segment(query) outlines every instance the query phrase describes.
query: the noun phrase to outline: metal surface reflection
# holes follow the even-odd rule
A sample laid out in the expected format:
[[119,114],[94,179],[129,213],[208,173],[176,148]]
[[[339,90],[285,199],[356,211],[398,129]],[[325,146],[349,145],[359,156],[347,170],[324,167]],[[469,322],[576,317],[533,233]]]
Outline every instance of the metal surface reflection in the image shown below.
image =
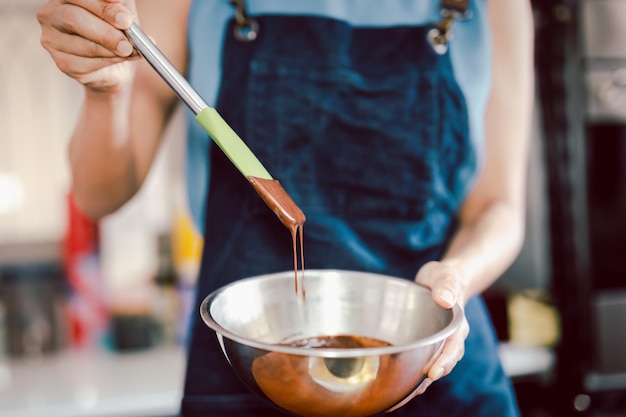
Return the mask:
[[[361,272],[329,270],[306,270],[305,275],[307,295],[304,300],[294,292],[293,270],[244,279],[217,290],[206,298],[201,307],[201,314],[206,324],[216,332],[224,353],[235,372],[251,390],[287,411],[303,417],[326,416],[356,417],[372,415],[390,408],[410,394],[423,378],[423,369],[447,337],[457,329],[463,320],[462,310],[456,305],[451,311],[435,305],[429,290],[409,280]],[[309,339],[315,339],[315,343],[300,343]],[[327,338],[336,339],[331,343],[326,343]]]

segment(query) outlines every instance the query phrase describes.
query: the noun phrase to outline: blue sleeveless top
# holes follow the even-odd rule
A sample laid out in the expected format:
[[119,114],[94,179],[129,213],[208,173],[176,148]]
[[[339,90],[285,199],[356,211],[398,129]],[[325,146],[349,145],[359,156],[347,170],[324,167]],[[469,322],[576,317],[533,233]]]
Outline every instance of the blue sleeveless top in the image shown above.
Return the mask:
[[[438,21],[440,0],[425,0],[421,1],[407,0],[249,0],[248,9],[251,16],[268,14],[307,15],[328,17],[344,21],[355,27],[388,27],[404,25],[421,25]],[[480,164],[482,157],[484,129],[483,118],[489,90],[491,74],[491,48],[487,14],[487,0],[473,0],[472,5],[472,19],[454,23],[450,51],[454,74],[466,100],[470,126],[470,135]],[[188,35],[190,58],[188,69],[188,77],[191,84],[211,107],[215,105],[221,77],[220,67],[225,28],[229,19],[233,17],[234,9],[227,0],[194,0],[189,14]],[[192,114],[188,111],[187,176],[188,204],[193,218],[199,230],[204,231],[204,211],[209,179],[207,158],[210,140],[205,131],[197,124]]]

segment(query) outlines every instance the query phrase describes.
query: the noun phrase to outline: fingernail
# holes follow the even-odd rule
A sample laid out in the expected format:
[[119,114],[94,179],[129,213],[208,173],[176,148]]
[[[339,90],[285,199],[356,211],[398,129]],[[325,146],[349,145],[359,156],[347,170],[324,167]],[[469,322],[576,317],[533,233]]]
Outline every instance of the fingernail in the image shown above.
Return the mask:
[[133,48],[131,44],[127,40],[123,40],[118,43],[117,47],[117,51],[119,55],[124,56],[128,56],[132,54],[133,50]]
[[439,295],[443,301],[444,301],[450,305],[453,305],[454,303],[454,296],[451,291],[447,290],[442,290],[439,294]]
[[130,27],[133,21],[133,20],[132,16],[127,13],[122,12],[118,12],[115,17],[115,21],[118,26],[123,29]]
[[444,368],[443,367],[439,367],[441,368],[438,368],[431,379],[434,381],[438,380],[439,379],[443,376],[444,372]]

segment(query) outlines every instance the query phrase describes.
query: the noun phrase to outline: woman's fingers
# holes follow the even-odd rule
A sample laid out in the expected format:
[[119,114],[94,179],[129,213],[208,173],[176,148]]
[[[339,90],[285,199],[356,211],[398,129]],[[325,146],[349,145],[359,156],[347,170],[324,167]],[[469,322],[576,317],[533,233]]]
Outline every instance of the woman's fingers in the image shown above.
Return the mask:
[[465,341],[469,333],[469,326],[467,320],[464,320],[460,328],[445,341],[442,348],[439,353],[425,371],[425,373],[433,382],[449,374],[460,360],[462,359],[465,353]]
[[465,319],[460,328],[446,340],[435,356],[424,369],[424,373],[425,377],[415,390],[400,402],[385,412],[391,412],[400,408],[417,396],[421,395],[436,381],[448,375],[463,357],[465,352],[465,341],[469,333],[469,324]]
[[136,9],[134,1],[130,0],[52,0],[50,3],[75,7],[85,10],[114,27],[120,30],[128,29],[135,17]]
[[445,308],[452,308],[456,303],[463,304],[463,291],[462,278],[459,271],[451,265],[441,262],[432,261],[424,265],[419,271],[415,281],[430,288],[432,292],[434,301],[439,305]]
[[[62,52],[55,52],[55,61],[59,69],[84,85],[96,88],[101,88],[109,84],[114,77],[115,79],[124,74],[119,74],[115,69],[117,64],[128,61],[128,58],[115,57],[109,58],[88,58],[77,56],[71,56]],[[139,59],[139,56],[134,56],[130,59]],[[105,71],[111,74],[105,74]]]
[[[106,15],[101,16],[94,14],[89,10],[70,3],[50,4],[41,8],[38,16],[42,29],[41,43],[48,50],[57,50],[76,55],[90,57],[109,57],[114,55],[125,57],[132,54],[132,46],[120,29],[128,27],[132,22],[132,16],[124,6],[117,4],[113,5],[120,11],[108,11],[109,14],[121,15],[128,19],[127,25],[115,25],[108,21],[103,19]],[[116,17],[108,17],[115,22]],[[106,2],[97,2],[107,4]]]
[[134,49],[122,31],[133,23],[135,6],[133,1],[127,0],[51,0],[39,9],[37,15],[42,29],[41,44],[50,54],[60,70],[85,85],[98,89],[106,89],[113,88],[129,81],[133,71],[125,61],[138,58],[138,54]]
[[[50,40],[42,40],[44,47],[52,54],[59,52],[67,55],[85,58],[123,58],[130,55],[127,50],[116,53],[98,43],[89,40],[73,34],[60,33]],[[130,44],[127,45],[132,48]],[[132,50],[129,52],[132,54]]]

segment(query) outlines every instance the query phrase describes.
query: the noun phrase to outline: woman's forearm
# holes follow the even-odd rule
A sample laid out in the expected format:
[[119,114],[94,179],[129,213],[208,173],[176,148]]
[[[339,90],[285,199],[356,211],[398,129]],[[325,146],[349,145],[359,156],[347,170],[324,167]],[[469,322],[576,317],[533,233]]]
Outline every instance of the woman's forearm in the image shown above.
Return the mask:
[[130,92],[98,92],[86,88],[85,95],[78,122],[71,138],[69,152],[72,182],[72,191],[78,204],[88,217],[97,219],[116,210],[137,191],[139,184],[135,168],[132,143],[130,139]]
[[534,97],[534,78],[533,55],[534,34],[531,7],[526,1],[494,2],[490,6],[490,21],[493,34],[492,86],[485,117],[485,161],[476,185],[465,202],[460,212],[460,227],[444,258],[444,263],[451,264],[459,271],[466,298],[481,292],[501,276],[519,254],[524,236],[526,197],[526,179]]
[[441,262],[449,265],[458,271],[461,277],[460,281],[464,288],[460,291],[464,294],[465,301],[472,296],[481,293],[498,279],[509,267],[518,255],[523,243],[525,231],[524,227],[525,223],[523,210],[503,202],[494,202],[485,208],[482,213],[476,220],[462,223]]

